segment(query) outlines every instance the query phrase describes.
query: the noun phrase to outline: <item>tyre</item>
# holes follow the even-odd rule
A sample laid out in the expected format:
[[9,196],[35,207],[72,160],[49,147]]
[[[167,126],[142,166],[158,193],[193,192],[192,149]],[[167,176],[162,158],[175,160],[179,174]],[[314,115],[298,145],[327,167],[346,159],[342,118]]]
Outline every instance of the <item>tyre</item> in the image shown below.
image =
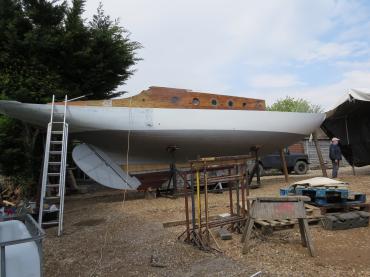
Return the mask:
[[308,170],[308,164],[304,161],[297,161],[294,167],[294,170],[296,174],[301,175],[306,174]]

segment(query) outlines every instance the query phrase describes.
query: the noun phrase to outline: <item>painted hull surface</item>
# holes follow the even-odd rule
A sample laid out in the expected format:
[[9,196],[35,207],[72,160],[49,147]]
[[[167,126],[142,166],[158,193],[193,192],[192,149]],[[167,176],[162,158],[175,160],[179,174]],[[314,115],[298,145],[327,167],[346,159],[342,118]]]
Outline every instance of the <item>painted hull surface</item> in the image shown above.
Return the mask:
[[[152,108],[106,107],[80,106],[68,106],[67,111],[67,120],[69,124],[71,136],[98,147],[108,154],[118,164],[126,163],[128,147],[129,149],[129,164],[154,163],[170,163],[173,159],[167,148],[174,145],[180,149],[175,151],[174,157],[177,162],[184,162],[198,157],[239,155],[248,154],[252,146],[259,146],[262,155],[291,144],[310,134],[319,127],[325,118],[325,114],[296,113],[241,110],[180,109]],[[0,112],[7,115],[45,128],[50,119],[51,105],[27,104],[10,101],[0,101]],[[62,112],[63,106],[56,106],[57,112]]]

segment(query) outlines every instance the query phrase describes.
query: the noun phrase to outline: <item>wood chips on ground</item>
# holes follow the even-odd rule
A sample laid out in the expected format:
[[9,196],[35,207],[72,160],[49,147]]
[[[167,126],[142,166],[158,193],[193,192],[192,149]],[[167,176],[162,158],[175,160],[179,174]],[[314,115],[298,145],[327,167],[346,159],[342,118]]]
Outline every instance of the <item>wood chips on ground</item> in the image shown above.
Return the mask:
[[[311,259],[307,249],[302,247],[298,229],[277,232],[268,237],[258,236],[252,240],[252,248],[247,255],[241,255],[240,235],[234,233],[232,241],[217,240],[224,253],[220,254],[203,252],[176,239],[184,230],[184,225],[171,228],[163,228],[163,222],[185,219],[183,198],[173,199],[166,198],[130,200],[123,202],[123,193],[119,191],[105,190],[89,194],[67,197],[65,208],[65,234],[61,237],[57,237],[55,228],[48,229],[44,245],[44,264],[45,276],[249,276],[261,270],[261,276],[370,276],[370,227],[338,231],[326,231],[318,225],[310,228],[317,256]],[[366,167],[358,170],[358,176],[353,176],[349,168],[340,170],[340,179],[349,182],[351,190],[365,193],[370,197],[370,168]],[[280,188],[285,186],[284,179],[280,176],[264,177],[262,187],[251,191],[251,195],[278,195]],[[221,194],[209,194],[210,215],[229,212],[228,192]],[[319,170],[303,176],[291,175],[291,182],[319,175]]]

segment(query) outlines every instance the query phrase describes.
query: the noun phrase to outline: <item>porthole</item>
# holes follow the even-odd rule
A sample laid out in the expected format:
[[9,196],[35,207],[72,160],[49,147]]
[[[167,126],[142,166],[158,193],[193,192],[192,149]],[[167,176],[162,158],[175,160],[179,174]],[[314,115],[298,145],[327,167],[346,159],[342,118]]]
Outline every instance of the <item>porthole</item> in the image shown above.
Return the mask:
[[211,105],[216,106],[218,105],[218,101],[216,99],[212,99],[211,101]]
[[245,107],[246,109],[247,103],[243,102],[242,105],[244,109]]
[[173,96],[171,99],[171,103],[175,103],[174,104],[178,102],[179,101],[179,97],[177,96]]
[[200,104],[200,100],[197,98],[193,98],[192,103],[194,105],[199,105]]
[[229,107],[233,107],[234,106],[234,102],[232,100],[228,100],[227,104],[228,104]]

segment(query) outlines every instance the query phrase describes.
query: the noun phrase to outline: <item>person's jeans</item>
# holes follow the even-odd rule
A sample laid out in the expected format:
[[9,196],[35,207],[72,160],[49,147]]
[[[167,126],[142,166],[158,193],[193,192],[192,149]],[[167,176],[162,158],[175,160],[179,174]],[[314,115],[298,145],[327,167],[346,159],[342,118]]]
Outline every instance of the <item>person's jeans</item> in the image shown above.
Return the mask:
[[337,162],[336,163],[333,159],[332,163],[333,167],[332,168],[332,178],[337,178],[338,171],[339,167],[339,161]]

